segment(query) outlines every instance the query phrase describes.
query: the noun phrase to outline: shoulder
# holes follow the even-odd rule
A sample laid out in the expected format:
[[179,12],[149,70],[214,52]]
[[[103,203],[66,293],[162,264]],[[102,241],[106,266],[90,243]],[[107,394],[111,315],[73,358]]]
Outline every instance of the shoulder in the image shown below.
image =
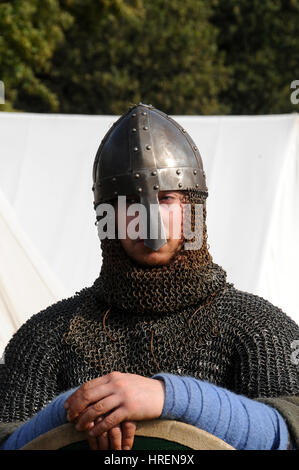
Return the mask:
[[24,345],[41,345],[41,347],[51,346],[56,339],[63,334],[72,318],[76,313],[77,309],[82,305],[86,298],[87,294],[91,288],[85,288],[70,297],[59,301],[51,305],[39,312],[31,316],[14,334],[8,344],[5,350],[5,357],[7,358],[11,350],[15,350],[15,348],[21,348],[26,346]]
[[299,327],[282,309],[274,305],[269,301],[260,296],[239,290],[230,285],[222,297],[222,310],[219,316],[221,319],[221,330],[226,341],[235,354],[234,369],[235,379],[234,392],[251,397],[278,397],[276,396],[298,394],[298,369],[294,349],[299,338]]
[[280,307],[274,305],[269,301],[261,296],[237,289],[233,284],[228,284],[227,288],[221,297],[221,310],[223,321],[231,322],[238,326],[242,330],[257,332],[261,330],[265,331],[270,330],[278,333],[281,329],[292,337],[299,338],[299,328],[295,321],[288,316]]

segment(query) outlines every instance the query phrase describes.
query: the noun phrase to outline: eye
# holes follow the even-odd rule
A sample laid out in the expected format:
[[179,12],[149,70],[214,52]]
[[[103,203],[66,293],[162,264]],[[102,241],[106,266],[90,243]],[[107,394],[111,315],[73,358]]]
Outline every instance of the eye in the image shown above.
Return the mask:
[[174,196],[168,195],[164,195],[166,196],[162,196],[158,199],[161,201],[170,201],[175,199]]

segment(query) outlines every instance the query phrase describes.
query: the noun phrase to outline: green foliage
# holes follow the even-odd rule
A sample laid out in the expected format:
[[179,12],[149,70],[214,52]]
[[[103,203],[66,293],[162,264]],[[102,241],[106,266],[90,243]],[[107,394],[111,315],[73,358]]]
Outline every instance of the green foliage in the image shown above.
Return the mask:
[[299,111],[299,105],[292,104],[290,100],[290,85],[292,81],[299,78],[299,0],[220,0],[218,7],[215,11],[213,22],[219,29],[218,44],[220,49],[226,53],[226,64],[233,72],[233,79],[230,86],[221,96],[222,101],[231,107],[231,114],[254,114],[285,113]]
[[277,113],[299,111],[299,106],[290,102],[290,83],[299,78],[299,0],[209,0],[83,0],[15,0],[11,2],[0,2],[0,80],[4,81],[6,89],[6,105],[0,105],[0,110],[21,110],[35,112],[50,112],[100,114],[120,114],[130,105],[140,101],[152,104],[170,114],[244,114]]
[[150,2],[141,0],[128,1],[120,0],[101,1],[87,0],[68,1],[68,10],[77,20],[66,34],[66,42],[57,51],[54,58],[55,69],[51,75],[50,84],[59,97],[62,112],[73,113],[114,114],[122,113],[129,104],[141,101],[151,104],[169,113],[210,114],[225,112],[226,108],[218,102],[218,93],[225,89],[228,79],[228,74],[223,64],[223,57],[218,54],[216,28],[209,23],[211,9],[204,0],[173,0],[169,1],[159,0]]
[[51,66],[51,58],[56,47],[63,39],[63,28],[70,25],[72,21],[71,15],[61,9],[57,0],[27,0],[15,0],[11,2],[0,2],[0,79],[5,83],[6,101],[5,106],[1,105],[1,110],[12,110],[10,109],[33,111],[36,107],[43,111],[56,111],[60,107],[56,95],[43,83],[43,74],[49,73]]

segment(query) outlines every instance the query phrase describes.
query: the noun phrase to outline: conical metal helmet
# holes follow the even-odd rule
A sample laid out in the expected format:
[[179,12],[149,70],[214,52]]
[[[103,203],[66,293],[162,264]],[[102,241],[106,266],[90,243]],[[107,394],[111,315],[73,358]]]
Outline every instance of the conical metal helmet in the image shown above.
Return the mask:
[[159,204],[158,195],[159,191],[176,191],[192,189],[207,192],[205,177],[201,156],[197,147],[184,128],[166,114],[150,105],[140,103],[132,107],[115,122],[103,139],[97,152],[93,169],[94,209],[103,202],[107,202],[121,195],[136,195],[146,208],[148,220],[148,226],[158,225],[158,238],[145,240],[144,244],[153,250],[157,250],[166,243],[161,216],[158,210],[158,217],[151,217],[150,206]]

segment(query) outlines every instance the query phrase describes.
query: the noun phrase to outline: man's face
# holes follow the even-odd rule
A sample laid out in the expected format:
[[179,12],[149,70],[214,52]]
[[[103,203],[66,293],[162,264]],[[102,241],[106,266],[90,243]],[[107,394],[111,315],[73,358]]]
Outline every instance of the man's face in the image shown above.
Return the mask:
[[[183,210],[182,205],[184,201],[182,192],[172,191],[160,191],[158,197],[160,206],[160,210],[166,234],[167,241],[158,251],[154,251],[144,245],[144,241],[138,238],[134,240],[128,237],[119,240],[128,256],[141,265],[150,266],[166,265],[170,263],[176,253],[181,250],[184,243],[182,226]],[[126,210],[133,203],[139,202],[136,197],[127,196]],[[126,227],[137,216],[128,216],[126,213]],[[116,216],[116,224],[118,219],[118,207],[116,202],[115,212]]]

